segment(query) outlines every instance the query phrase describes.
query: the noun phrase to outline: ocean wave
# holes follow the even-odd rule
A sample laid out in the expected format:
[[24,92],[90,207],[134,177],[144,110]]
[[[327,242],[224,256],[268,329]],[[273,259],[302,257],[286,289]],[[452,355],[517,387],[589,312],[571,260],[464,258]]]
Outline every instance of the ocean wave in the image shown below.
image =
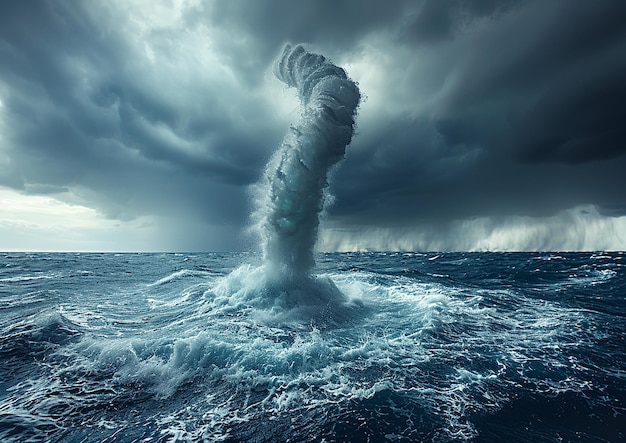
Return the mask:
[[210,276],[213,274],[208,271],[204,271],[188,269],[183,269],[172,273],[154,282],[149,284],[148,286],[159,286],[164,285],[169,283],[187,278],[201,277],[205,278]]
[[[325,440],[470,441],[496,435],[519,441],[539,439],[538,434],[523,429],[538,424],[529,411],[551,426],[543,436],[552,435],[567,414],[571,414],[592,438],[610,440],[623,414],[624,355],[623,318],[595,309],[597,291],[618,288],[623,276],[605,262],[573,261],[571,254],[555,261],[495,255],[458,264],[464,258],[449,253],[431,262],[426,255],[387,255],[371,260],[362,256],[333,257],[329,266],[294,291],[295,285],[273,286],[263,269],[233,261],[230,274],[205,272],[179,274],[180,257],[160,256],[170,267],[159,271],[153,256],[145,258],[151,277],[139,280],[123,268],[116,274],[93,270],[104,281],[94,290],[93,275],[84,277],[82,288],[74,284],[59,287],[53,298],[27,290],[37,302],[15,307],[0,325],[0,440],[12,442],[27,440],[88,441],[226,441]],[[549,280],[539,278],[498,285],[496,277],[514,260],[518,276],[536,275],[557,265],[558,274]],[[567,286],[568,274],[607,279],[602,285],[579,284]],[[199,257],[197,265],[211,270],[218,262]],[[573,423],[563,438],[574,437],[582,428]],[[450,279],[431,278],[428,273],[449,273]],[[173,276],[166,284],[149,284]],[[424,272],[397,272],[406,267]],[[506,423],[505,428],[494,428],[492,423]],[[595,423],[588,420],[588,413],[596,414]]]

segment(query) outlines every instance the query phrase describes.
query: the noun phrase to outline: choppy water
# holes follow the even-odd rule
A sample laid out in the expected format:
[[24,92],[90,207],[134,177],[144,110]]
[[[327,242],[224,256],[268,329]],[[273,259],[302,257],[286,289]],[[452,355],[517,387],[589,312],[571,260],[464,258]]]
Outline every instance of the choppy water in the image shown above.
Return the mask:
[[347,299],[313,313],[296,303],[285,303],[269,289],[250,291],[248,281],[258,278],[257,256],[242,254],[0,254],[0,442],[271,441],[620,441],[626,437],[626,278],[623,253],[539,254],[460,253],[450,254],[327,254],[318,257],[318,273],[334,282]]

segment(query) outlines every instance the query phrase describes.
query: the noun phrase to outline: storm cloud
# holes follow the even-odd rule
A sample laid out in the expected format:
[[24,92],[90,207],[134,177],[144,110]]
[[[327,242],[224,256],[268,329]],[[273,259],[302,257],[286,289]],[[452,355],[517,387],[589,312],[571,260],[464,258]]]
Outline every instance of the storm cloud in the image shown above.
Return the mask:
[[[131,2],[5,1],[0,6],[0,186],[27,195],[44,195],[97,210],[101,217],[122,222],[153,216],[163,236],[152,249],[249,249],[244,233],[250,214],[249,187],[260,179],[265,164],[298,114],[296,97],[271,76],[271,67],[285,42],[303,43],[345,68],[366,96],[357,116],[357,133],[341,166],[334,172],[331,189],[335,201],[326,214],[325,248],[354,249],[355,232],[379,238],[367,248],[507,249],[506,240],[485,241],[515,229],[525,235],[509,234],[509,248],[569,248],[594,247],[567,238],[550,243],[557,230],[528,227],[568,225],[571,232],[589,229],[619,238],[626,210],[626,124],[626,3],[619,1],[375,1],[228,1]],[[601,247],[625,244],[609,238]]]

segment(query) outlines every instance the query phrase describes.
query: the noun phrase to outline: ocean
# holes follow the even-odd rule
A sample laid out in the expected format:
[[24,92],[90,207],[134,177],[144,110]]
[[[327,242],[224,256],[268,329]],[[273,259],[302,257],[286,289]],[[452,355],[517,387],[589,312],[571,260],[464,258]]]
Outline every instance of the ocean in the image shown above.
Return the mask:
[[314,284],[286,290],[270,285],[254,285],[263,278],[262,256],[256,254],[58,253],[0,253],[0,442],[416,442],[512,442],[625,441],[626,435],[626,276],[623,252],[611,253],[317,253]]

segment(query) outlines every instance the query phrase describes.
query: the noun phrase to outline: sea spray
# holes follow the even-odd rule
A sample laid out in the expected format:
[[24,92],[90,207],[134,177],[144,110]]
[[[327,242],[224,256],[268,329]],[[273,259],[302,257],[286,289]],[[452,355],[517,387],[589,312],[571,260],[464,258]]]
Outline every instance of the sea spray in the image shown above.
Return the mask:
[[295,87],[302,106],[301,116],[296,124],[290,127],[282,143],[267,165],[264,176],[264,182],[259,185],[257,203],[257,229],[261,232],[266,279],[287,285],[291,282],[307,280],[314,263],[313,251],[317,238],[320,214],[323,210],[329,170],[344,157],[346,148],[351,141],[354,131],[354,118],[360,99],[360,93],[356,84],[350,80],[343,69],[334,65],[323,56],[308,52],[300,45],[292,46],[287,44],[274,68],[275,76],[291,87]]

